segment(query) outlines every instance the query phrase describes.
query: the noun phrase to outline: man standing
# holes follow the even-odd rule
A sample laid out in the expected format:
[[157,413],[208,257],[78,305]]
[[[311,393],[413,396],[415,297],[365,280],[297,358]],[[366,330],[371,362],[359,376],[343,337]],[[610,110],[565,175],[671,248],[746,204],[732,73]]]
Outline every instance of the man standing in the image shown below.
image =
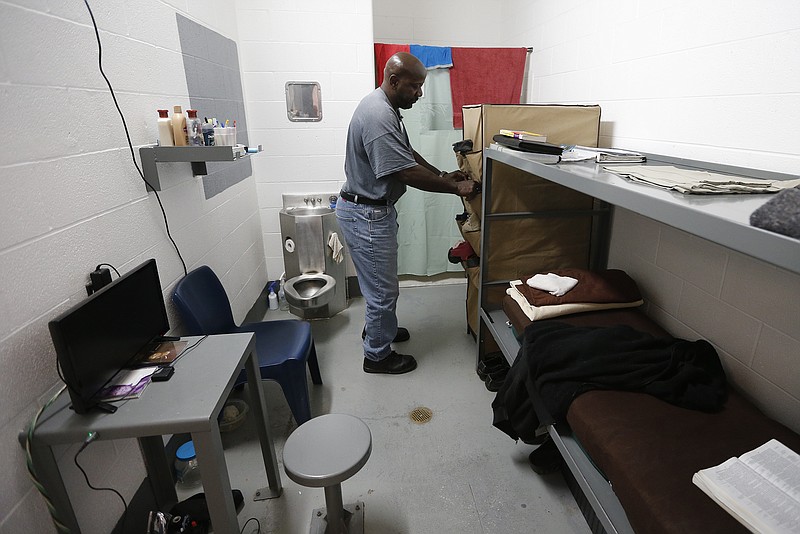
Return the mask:
[[397,324],[396,307],[399,291],[397,268],[397,215],[394,205],[409,186],[426,191],[448,193],[470,198],[477,194],[477,185],[461,172],[441,172],[427,162],[411,147],[398,109],[409,109],[422,95],[422,88],[427,72],[423,64],[411,54],[400,51],[387,61],[381,86],[365,97],[356,108],[348,130],[345,165],[346,180],[336,206],[336,214],[342,233],[350,251],[366,306],[363,371],[370,373],[402,374],[414,370],[417,364],[413,356],[396,353],[391,347],[392,342],[407,341],[410,337],[408,331]]

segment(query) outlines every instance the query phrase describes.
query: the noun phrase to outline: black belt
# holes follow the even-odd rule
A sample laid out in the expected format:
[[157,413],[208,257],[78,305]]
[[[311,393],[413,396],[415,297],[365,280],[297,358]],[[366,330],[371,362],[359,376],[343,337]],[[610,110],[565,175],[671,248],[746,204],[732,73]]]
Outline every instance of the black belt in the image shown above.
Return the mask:
[[388,205],[388,201],[385,199],[373,199],[369,198],[359,195],[355,195],[342,191],[340,193],[341,198],[353,203],[367,205],[385,206]]

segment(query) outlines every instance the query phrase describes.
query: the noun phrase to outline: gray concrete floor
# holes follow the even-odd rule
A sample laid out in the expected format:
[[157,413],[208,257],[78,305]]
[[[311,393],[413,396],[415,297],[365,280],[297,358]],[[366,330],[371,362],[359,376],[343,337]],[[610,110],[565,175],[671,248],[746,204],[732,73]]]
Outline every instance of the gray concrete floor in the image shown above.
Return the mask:
[[[370,428],[373,441],[371,456],[363,469],[342,484],[344,504],[362,500],[365,504],[365,533],[376,534],[482,533],[585,533],[590,532],[560,474],[541,476],[531,470],[527,456],[535,447],[516,442],[492,426],[491,394],[474,372],[476,345],[466,332],[464,284],[445,284],[402,288],[398,311],[400,323],[411,331],[411,340],[395,346],[396,351],[414,355],[418,362],[416,371],[400,376],[373,375],[362,372],[361,334],[365,306],[362,298],[352,299],[347,309],[330,319],[311,321],[324,385],[310,387],[312,414],[345,413],[361,418]],[[278,384],[268,381],[264,383],[270,423],[285,492],[279,499],[252,502],[253,492],[266,485],[263,462],[252,422],[222,436],[232,485],[243,491],[246,503],[238,518],[242,527],[251,516],[259,520],[262,533],[308,533],[313,509],[325,506],[323,489],[302,487],[290,480],[282,469],[282,451],[286,439],[296,426]],[[418,406],[432,409],[433,418],[425,424],[413,423],[408,414]],[[269,311],[265,320],[294,317],[283,311]],[[254,520],[243,531],[248,534],[257,532]]]

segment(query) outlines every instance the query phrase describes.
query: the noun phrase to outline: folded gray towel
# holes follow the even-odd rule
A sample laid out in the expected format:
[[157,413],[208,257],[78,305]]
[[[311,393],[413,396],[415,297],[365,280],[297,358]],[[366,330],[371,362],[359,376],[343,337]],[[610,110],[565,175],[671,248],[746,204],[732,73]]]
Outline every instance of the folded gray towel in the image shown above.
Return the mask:
[[800,188],[793,188],[780,191],[772,198],[752,213],[750,217],[750,224],[756,227],[800,239]]

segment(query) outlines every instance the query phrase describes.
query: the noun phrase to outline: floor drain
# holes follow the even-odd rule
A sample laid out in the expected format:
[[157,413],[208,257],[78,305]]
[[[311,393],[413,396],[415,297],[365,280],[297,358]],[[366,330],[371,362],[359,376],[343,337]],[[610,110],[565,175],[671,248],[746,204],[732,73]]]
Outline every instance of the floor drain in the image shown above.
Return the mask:
[[429,422],[432,418],[432,410],[426,407],[418,407],[411,411],[409,415],[410,419],[415,423],[422,424]]

